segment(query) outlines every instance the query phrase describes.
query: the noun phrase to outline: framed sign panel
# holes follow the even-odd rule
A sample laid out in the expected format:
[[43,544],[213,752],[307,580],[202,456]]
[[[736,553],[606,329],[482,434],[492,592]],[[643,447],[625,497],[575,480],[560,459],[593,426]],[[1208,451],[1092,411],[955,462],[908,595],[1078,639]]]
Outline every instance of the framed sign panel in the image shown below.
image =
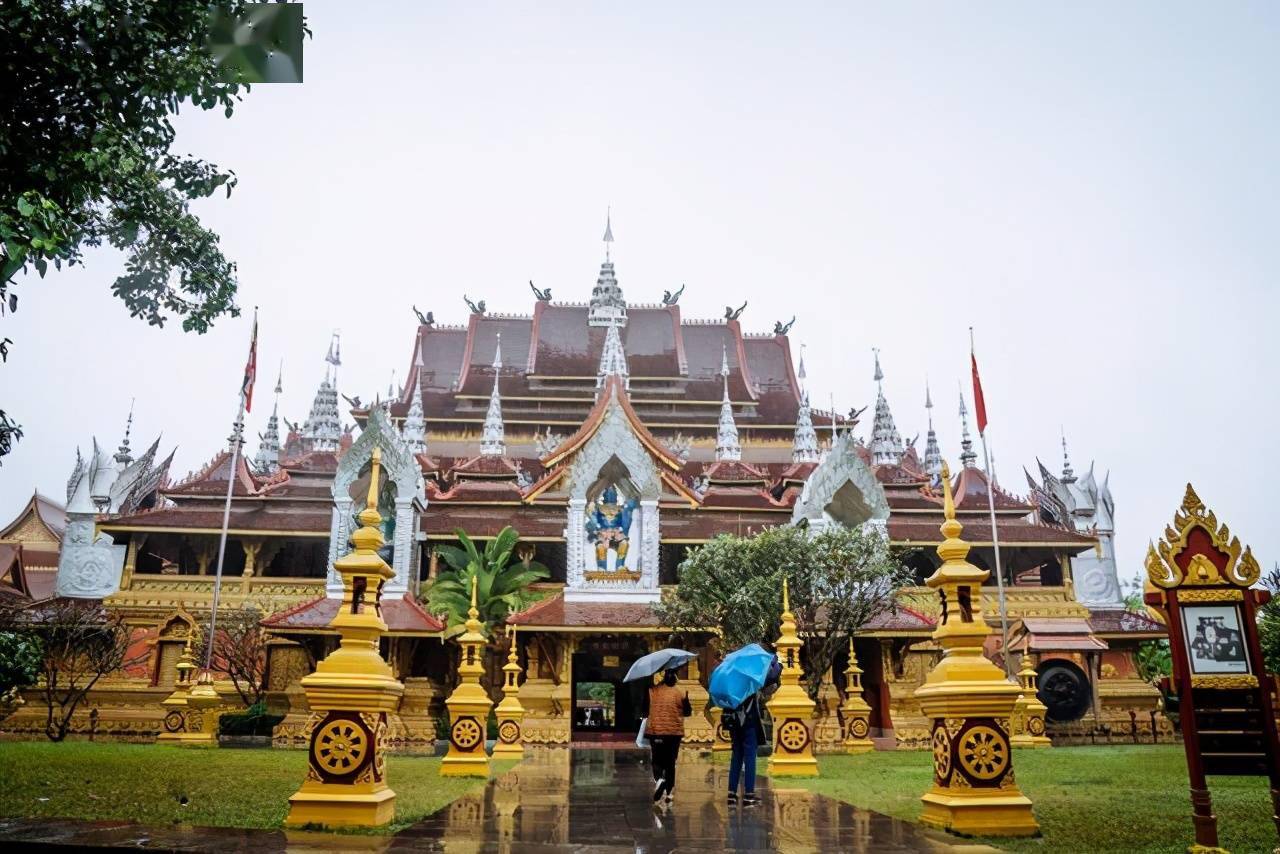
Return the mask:
[[1244,674],[1251,673],[1238,606],[1234,605],[1185,605],[1180,609],[1188,651],[1191,675]]

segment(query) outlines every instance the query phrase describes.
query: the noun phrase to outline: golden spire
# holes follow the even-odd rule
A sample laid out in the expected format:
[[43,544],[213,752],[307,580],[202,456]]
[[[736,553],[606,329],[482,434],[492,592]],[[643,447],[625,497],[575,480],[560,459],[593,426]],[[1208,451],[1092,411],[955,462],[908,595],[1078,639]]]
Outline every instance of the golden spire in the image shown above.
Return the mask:
[[964,526],[957,520],[951,483],[949,466],[943,460],[941,476],[944,496],[944,523],[939,527],[945,541],[937,547],[937,553],[944,562],[955,561],[964,561],[970,549],[970,545],[959,538]]
[[508,624],[507,629],[507,633],[510,647],[508,659],[508,666],[513,665],[517,665],[518,670],[517,643],[517,639],[516,635],[518,630],[516,626]]
[[484,640],[481,630],[484,624],[480,621],[477,600],[478,575],[471,575],[471,593],[470,606],[468,612],[468,618],[465,623],[466,632],[459,641],[466,641],[473,640],[478,636],[480,640]]
[[380,526],[382,520],[378,508],[381,455],[381,448],[375,447],[372,455],[370,473],[370,483],[365,508],[359,514],[357,518],[361,525],[351,536],[356,552],[364,554],[376,553],[384,544]]
[[789,603],[789,598],[788,579],[784,574],[783,583],[783,609],[784,613],[790,612]]

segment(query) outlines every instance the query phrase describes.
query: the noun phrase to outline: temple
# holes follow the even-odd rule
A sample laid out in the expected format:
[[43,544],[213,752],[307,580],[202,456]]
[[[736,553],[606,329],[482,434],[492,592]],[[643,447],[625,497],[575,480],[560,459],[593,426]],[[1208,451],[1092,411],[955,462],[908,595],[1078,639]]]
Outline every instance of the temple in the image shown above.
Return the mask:
[[[422,586],[441,570],[437,547],[458,542],[457,530],[485,542],[509,525],[519,533],[516,560],[545,564],[552,577],[535,588],[541,599],[508,620],[518,631],[525,743],[560,744],[635,731],[637,703],[620,681],[633,660],[668,640],[651,606],[677,578],[687,551],[721,534],[748,535],[774,525],[874,527],[903,549],[919,586],[903,591],[896,609],[863,628],[854,645],[868,702],[871,733],[881,747],[925,745],[930,727],[913,695],[936,657],[937,597],[922,584],[936,567],[943,511],[941,451],[931,392],[925,390],[928,437],[922,457],[904,436],[882,387],[882,353],[873,356],[874,420],[865,439],[856,418],[813,408],[788,322],[758,333],[744,328],[745,305],[710,320],[683,316],[679,290],[654,303],[628,301],[613,259],[607,253],[586,303],[559,302],[537,287],[531,313],[504,315],[468,298],[465,322],[450,326],[426,314],[401,353],[405,382],[389,399],[346,398],[337,390],[340,353],[335,335],[308,417],[299,426],[272,410],[254,448],[236,457],[224,446],[196,471],[172,480],[155,444],[137,461],[94,451],[77,461],[65,511],[38,495],[0,537],[1,580],[33,599],[51,595],[54,571],[58,593],[96,598],[129,620],[146,661],[96,687],[90,699],[100,734],[145,740],[163,730],[161,701],[172,691],[183,643],[208,620],[225,494],[232,494],[221,608],[257,608],[269,633],[268,701],[288,714],[274,736],[280,746],[303,746],[309,711],[298,683],[337,643],[329,625],[342,595],[333,563],[346,553],[376,447],[385,473],[378,497],[387,561],[396,573],[383,590],[384,654],[406,689],[390,730],[396,750],[430,749],[452,676],[443,623],[424,606]],[[1027,497],[1007,493],[978,466],[961,396],[961,465],[952,482],[957,513],[973,545],[968,559],[983,569],[995,568],[987,497],[995,504],[1013,655],[1034,658],[1052,723],[1152,720],[1158,694],[1136,674],[1136,643],[1164,635],[1161,626],[1122,607],[1114,555],[1114,509],[1106,480],[1040,471]],[[825,681],[815,733],[819,748],[838,746],[842,736],[836,713],[844,676]],[[683,674],[696,706],[713,659],[705,651]],[[9,730],[40,732],[44,721],[35,701],[6,721]],[[593,712],[579,687],[612,684],[612,700]],[[711,743],[711,725],[695,715],[686,740]],[[485,681],[497,700],[503,680],[498,655]],[[986,613],[999,613],[993,585],[984,591]]]

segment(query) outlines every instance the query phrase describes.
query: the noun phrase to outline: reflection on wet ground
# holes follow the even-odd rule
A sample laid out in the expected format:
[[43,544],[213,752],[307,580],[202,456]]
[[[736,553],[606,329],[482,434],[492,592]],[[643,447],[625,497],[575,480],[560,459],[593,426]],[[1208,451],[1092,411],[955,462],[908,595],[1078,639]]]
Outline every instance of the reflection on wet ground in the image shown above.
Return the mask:
[[433,841],[445,852],[672,852],[676,851],[845,852],[946,852],[957,850],[943,837],[910,824],[766,779],[758,780],[761,804],[753,808],[729,807],[726,802],[728,767],[691,754],[679,764],[674,802],[659,810],[651,804],[652,776],[643,754],[637,751],[564,749],[528,752],[525,761],[475,795],[464,797],[400,834],[395,843]]
[[689,753],[679,762],[674,803],[658,810],[651,804],[652,776],[644,754],[633,749],[527,749],[525,760],[514,769],[394,836],[178,827],[152,828],[124,822],[80,822],[47,820],[0,820],[0,847],[6,850],[50,848],[127,847],[161,851],[348,852],[453,852],[509,854],[615,852],[737,851],[742,852],[964,852],[993,851],[982,846],[955,846],[949,837],[762,777],[757,781],[761,803],[752,809],[726,805],[728,767]]

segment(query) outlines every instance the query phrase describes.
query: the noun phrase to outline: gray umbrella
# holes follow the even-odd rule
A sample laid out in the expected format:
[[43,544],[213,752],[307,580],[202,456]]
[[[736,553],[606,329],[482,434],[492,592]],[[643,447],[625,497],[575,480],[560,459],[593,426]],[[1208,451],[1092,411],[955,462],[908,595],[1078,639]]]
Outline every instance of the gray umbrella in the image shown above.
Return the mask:
[[698,657],[696,653],[684,650],[671,648],[666,648],[646,655],[636,660],[623,680],[628,682],[651,677],[658,672],[682,666],[692,659]]

